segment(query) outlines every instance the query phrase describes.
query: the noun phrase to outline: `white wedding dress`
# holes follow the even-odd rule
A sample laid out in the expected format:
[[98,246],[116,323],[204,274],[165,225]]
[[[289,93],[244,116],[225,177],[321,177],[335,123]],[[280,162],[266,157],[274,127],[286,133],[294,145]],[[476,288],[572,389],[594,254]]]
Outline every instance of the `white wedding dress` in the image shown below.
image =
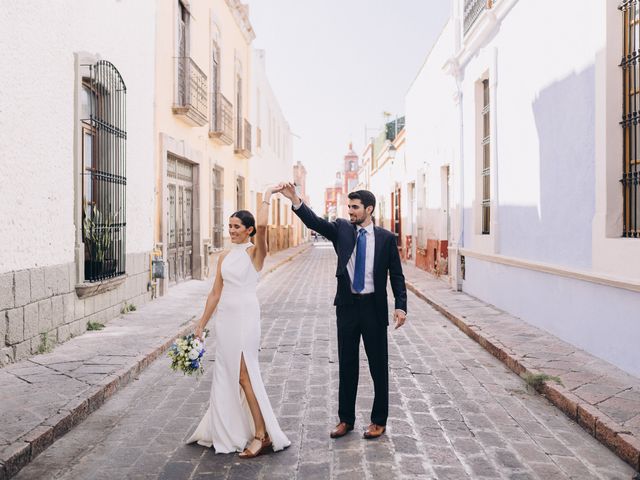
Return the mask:
[[243,355],[252,386],[265,422],[267,432],[272,442],[274,451],[281,450],[289,446],[290,442],[279,426],[267,395],[260,373],[258,355],[261,334],[260,327],[260,308],[256,291],[258,279],[258,274],[246,250],[253,245],[250,243],[232,245],[231,250],[224,259],[221,268],[223,283],[222,294],[214,317],[216,341],[216,351],[209,408],[187,443],[195,442],[206,447],[214,447],[216,453],[242,452],[255,436],[255,427],[244,393],[239,383],[241,355]]

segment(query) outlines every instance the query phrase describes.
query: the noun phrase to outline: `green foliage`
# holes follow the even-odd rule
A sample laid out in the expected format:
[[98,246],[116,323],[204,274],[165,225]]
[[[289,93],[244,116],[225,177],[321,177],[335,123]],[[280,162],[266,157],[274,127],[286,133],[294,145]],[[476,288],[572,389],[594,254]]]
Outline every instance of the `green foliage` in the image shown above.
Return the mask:
[[526,383],[534,389],[538,390],[548,381],[552,381],[559,385],[564,386],[560,378],[556,376],[552,376],[544,373],[538,373],[534,374],[528,373],[522,377]]
[[83,233],[85,246],[88,250],[90,260],[98,262],[104,262],[106,253],[112,245],[113,235],[111,228],[119,213],[110,214],[105,217],[95,205],[85,205],[83,224]]
[[37,354],[43,354],[52,351],[53,347],[53,343],[49,340],[48,335],[49,334],[45,332],[40,335],[40,344],[38,347]]
[[98,322],[94,322],[88,321],[87,324],[87,330],[90,331],[102,330],[105,327],[104,324]]
[[125,302],[121,309],[121,314],[125,314],[137,310],[137,308],[134,304],[126,302]]

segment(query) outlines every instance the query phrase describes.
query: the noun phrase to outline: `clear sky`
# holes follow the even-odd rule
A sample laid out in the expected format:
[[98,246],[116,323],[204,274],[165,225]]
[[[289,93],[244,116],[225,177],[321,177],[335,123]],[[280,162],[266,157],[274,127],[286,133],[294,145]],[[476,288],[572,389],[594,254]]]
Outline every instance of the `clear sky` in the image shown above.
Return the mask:
[[249,0],[251,22],[256,32],[255,47],[266,49],[266,68],[269,80],[294,134],[294,161],[300,160],[308,169],[308,192],[315,210],[321,213],[324,188],[332,185],[350,141],[359,155],[365,144],[365,126],[369,128],[368,136],[376,135],[384,121],[382,112],[386,111],[399,116],[403,114],[405,95],[450,14],[452,0]]

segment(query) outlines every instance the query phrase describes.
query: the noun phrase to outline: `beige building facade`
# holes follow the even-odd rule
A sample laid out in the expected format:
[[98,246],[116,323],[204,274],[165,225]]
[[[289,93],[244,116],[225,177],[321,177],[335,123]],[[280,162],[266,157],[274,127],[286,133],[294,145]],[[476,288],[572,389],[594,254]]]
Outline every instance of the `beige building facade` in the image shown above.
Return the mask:
[[250,157],[252,150],[252,127],[249,121],[252,91],[250,87],[252,59],[251,44],[255,36],[248,17],[248,7],[235,0],[218,0],[198,1],[177,0],[158,2],[156,38],[156,105],[155,114],[156,208],[154,234],[157,258],[162,259],[164,278],[158,278],[161,295],[172,285],[190,279],[204,279],[214,270],[216,254],[228,244],[226,229],[227,219],[234,211],[249,208],[248,182]]

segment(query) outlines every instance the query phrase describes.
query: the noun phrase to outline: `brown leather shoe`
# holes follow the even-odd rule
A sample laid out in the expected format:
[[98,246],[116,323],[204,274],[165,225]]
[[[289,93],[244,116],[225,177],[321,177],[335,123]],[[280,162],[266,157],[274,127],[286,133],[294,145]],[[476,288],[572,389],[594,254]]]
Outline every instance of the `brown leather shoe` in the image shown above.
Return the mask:
[[341,437],[345,435],[349,432],[353,430],[353,425],[348,424],[344,422],[340,422],[330,433],[330,437],[333,438],[337,438]]
[[366,431],[364,432],[363,437],[366,439],[374,439],[379,437],[383,434],[385,433],[386,428],[387,427],[371,423],[368,427]]

